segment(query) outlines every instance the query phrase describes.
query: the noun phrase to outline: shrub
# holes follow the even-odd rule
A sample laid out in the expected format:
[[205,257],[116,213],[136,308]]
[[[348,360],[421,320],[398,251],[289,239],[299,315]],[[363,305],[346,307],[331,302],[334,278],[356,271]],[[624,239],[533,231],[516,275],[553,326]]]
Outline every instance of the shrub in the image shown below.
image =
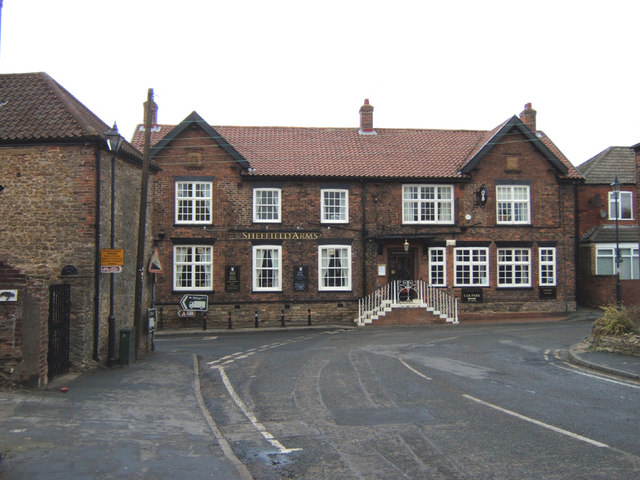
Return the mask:
[[621,336],[626,334],[638,332],[638,329],[630,317],[629,312],[626,307],[617,308],[616,305],[611,305],[606,307],[602,307],[604,311],[604,315],[595,321],[592,332],[593,336]]
[[633,306],[628,307],[628,311],[630,319],[631,319],[635,326],[636,332],[640,332],[640,306],[636,305],[631,305]]

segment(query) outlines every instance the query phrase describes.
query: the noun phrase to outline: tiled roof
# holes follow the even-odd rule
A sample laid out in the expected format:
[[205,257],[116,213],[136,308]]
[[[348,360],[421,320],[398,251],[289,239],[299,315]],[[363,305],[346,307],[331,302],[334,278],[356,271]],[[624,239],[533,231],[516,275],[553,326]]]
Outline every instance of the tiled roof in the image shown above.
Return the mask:
[[[594,227],[580,238],[580,243],[616,243],[616,230],[615,225],[608,224],[605,224]],[[618,227],[618,241],[622,243],[638,243],[639,238],[637,225],[624,225]]]
[[585,178],[585,184],[611,184],[617,175],[618,181],[622,184],[636,184],[635,161],[635,155],[632,147],[619,147],[613,146],[606,149],[577,167]]
[[100,136],[110,128],[46,73],[26,73],[22,74],[0,74],[0,141],[5,143],[13,141],[58,140],[76,139]]
[[[250,164],[251,169],[246,175],[257,176],[300,176],[402,178],[412,177],[440,179],[460,178],[462,168],[479,152],[487,146],[496,133],[513,119],[490,131],[462,130],[396,129],[375,128],[376,135],[360,135],[357,128],[246,127],[232,126],[211,126]],[[566,178],[581,178],[580,174],[545,135],[536,136],[545,147],[551,151],[566,168]],[[174,126],[166,125],[153,125],[151,132],[151,146],[157,144],[161,139],[170,134]],[[144,128],[138,126],[131,142],[141,150],[144,139]],[[187,118],[201,118],[194,113]]]

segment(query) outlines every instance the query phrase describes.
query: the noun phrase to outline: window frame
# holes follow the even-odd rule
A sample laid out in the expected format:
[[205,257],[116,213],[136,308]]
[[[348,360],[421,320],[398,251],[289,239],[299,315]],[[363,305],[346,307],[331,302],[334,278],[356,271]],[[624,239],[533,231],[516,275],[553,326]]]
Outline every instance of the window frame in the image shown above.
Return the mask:
[[[497,248],[496,254],[497,268],[497,288],[530,288],[532,285],[532,269],[531,248],[512,247]],[[526,272],[526,282],[519,282],[515,280],[522,278],[522,272]],[[510,252],[511,260],[506,260],[502,257],[506,252]],[[524,254],[526,254],[526,260],[517,259]],[[507,268],[509,270],[508,275],[503,274]],[[508,277],[508,281],[504,280]]]
[[[213,223],[213,182],[209,181],[195,180],[190,180],[176,180],[174,183],[174,211],[175,209],[174,221],[176,225],[208,225]],[[198,202],[206,202],[203,208],[208,208],[208,220],[197,220],[198,210]],[[180,218],[182,203],[189,204],[190,214],[190,218],[186,220]],[[209,193],[208,197],[200,197],[196,195],[198,189],[197,185],[206,185]],[[182,185],[190,185],[192,189],[192,195],[188,196],[180,196]]]
[[[496,201],[496,223],[500,225],[531,225],[531,190],[530,185],[516,184],[498,184],[495,189]],[[519,205],[526,205],[526,220],[515,220],[516,212],[521,213]],[[515,193],[516,189],[522,189],[526,190],[526,201],[515,197]],[[506,215],[501,213],[501,209],[505,209],[506,205],[509,212],[510,220],[501,219]],[[509,198],[501,198],[500,190],[509,190]]]
[[[539,273],[538,284],[541,286],[557,286],[557,251],[556,247],[538,247],[538,275]],[[544,255],[552,257],[552,260],[545,259]],[[544,279],[548,279],[550,276],[552,280],[543,281]],[[547,272],[551,270],[551,275]],[[546,272],[545,269],[549,269]]]
[[[620,280],[635,280],[640,279],[640,253],[637,243],[628,242],[618,244],[621,251],[620,258],[621,258],[620,275]],[[595,275],[617,275],[616,262],[616,243],[604,243],[602,244],[596,244],[595,250],[595,266],[596,268]],[[612,268],[611,273],[600,273],[600,260],[610,259]],[[631,276],[627,277],[624,273],[622,265],[625,263],[625,258],[630,264],[630,272]],[[611,255],[600,255],[600,251],[610,250]],[[623,255],[622,250],[630,252],[628,255]],[[635,273],[633,266],[635,261]]]
[[[455,223],[455,190],[453,185],[447,184],[404,184],[402,187],[402,224],[427,224],[450,225]],[[407,198],[408,189],[417,189],[417,198]],[[433,189],[433,198],[424,198],[423,195],[427,193],[429,189]],[[434,220],[422,220],[422,218],[429,215],[431,208]],[[441,193],[447,191],[450,198],[441,198]],[[449,218],[442,220],[443,214]],[[410,217],[418,217],[417,221],[408,217]],[[448,211],[444,207],[448,206]]]
[[[173,291],[213,291],[213,276],[214,254],[213,245],[174,245],[173,250]],[[191,266],[190,278],[190,282],[188,286],[178,285],[179,276],[181,274],[179,266]],[[202,286],[197,286],[198,278],[197,280],[198,270],[198,266],[204,266],[208,272],[204,272],[208,277],[208,285]],[[180,249],[189,250],[193,260],[189,261],[178,261],[178,253]],[[209,258],[205,261],[197,261],[195,257],[199,248],[206,249],[209,251],[208,256]]]
[[[281,210],[282,197],[281,188],[275,187],[257,187],[253,189],[253,223],[281,223],[282,220],[281,215]],[[277,193],[277,203],[267,204],[258,203],[261,194],[268,192]],[[274,209],[276,218],[260,218],[260,208],[270,207]]]
[[[443,287],[447,287],[447,258],[446,247],[430,247],[428,250],[429,272],[429,284],[433,286]],[[434,271],[434,266],[441,271],[441,275],[438,275]],[[441,257],[434,260],[433,253]],[[441,280],[437,282],[433,278],[440,277],[441,276]]]
[[[282,247],[279,245],[254,245],[252,248],[252,292],[282,292]],[[270,286],[260,286],[260,272],[263,270],[257,268],[258,257],[257,252],[260,251],[268,251],[273,252],[277,252],[277,266],[272,266],[271,269],[276,274],[271,278],[275,278],[275,284]]]
[[[629,191],[620,191],[618,201],[618,212],[616,212],[618,216],[617,220],[622,221],[627,221],[634,220],[633,203],[633,192]],[[608,206],[609,220],[616,220],[616,216],[611,214],[615,211],[615,192],[609,192],[609,204]],[[623,197],[628,199],[628,205],[629,217],[623,217],[621,214],[625,212],[623,205]]]
[[[349,189],[327,188],[320,189],[321,201],[321,223],[334,224],[349,223]],[[344,205],[337,206],[333,205],[327,205],[325,194],[339,194],[343,195]],[[328,219],[327,216],[329,208],[338,209],[341,214],[339,219]]]
[[[318,245],[318,291],[351,291],[352,287],[352,250],[350,245],[336,244],[330,245]],[[335,269],[346,269],[346,275],[342,275],[339,277],[329,277],[332,278],[344,278],[345,284],[340,286],[332,285],[326,285],[324,280],[326,275],[331,268],[330,265],[323,266],[323,252],[327,252],[328,255],[332,249],[336,250],[340,249],[346,251],[346,266],[332,267]]]
[[[488,287],[490,284],[490,253],[488,247],[454,247],[454,287]],[[465,266],[470,267],[469,276],[472,282],[464,283],[460,281],[461,277],[458,268]],[[470,254],[471,260],[467,261],[460,261],[458,253],[463,251],[476,252]],[[476,271],[483,266],[485,271],[483,278],[475,275]],[[473,257],[478,254],[483,254],[485,258],[481,261],[473,260]],[[473,282],[474,278],[481,278],[482,282]]]

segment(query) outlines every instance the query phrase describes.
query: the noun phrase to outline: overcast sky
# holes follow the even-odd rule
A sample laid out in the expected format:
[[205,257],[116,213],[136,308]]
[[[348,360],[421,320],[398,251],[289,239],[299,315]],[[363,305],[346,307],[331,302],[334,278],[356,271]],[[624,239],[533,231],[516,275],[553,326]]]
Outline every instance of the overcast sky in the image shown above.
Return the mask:
[[640,0],[545,0],[527,1],[505,0],[369,1],[351,0],[254,0],[3,0],[0,41],[0,74],[45,71],[108,124],[116,120],[122,134],[130,140],[136,125],[143,122],[143,106],[149,87],[154,89],[160,123],[178,123],[194,110],[212,125],[358,127],[359,109],[366,97],[375,108],[374,127],[382,128],[491,129],[532,103],[539,126],[577,166],[609,146],[640,144],[639,34]]

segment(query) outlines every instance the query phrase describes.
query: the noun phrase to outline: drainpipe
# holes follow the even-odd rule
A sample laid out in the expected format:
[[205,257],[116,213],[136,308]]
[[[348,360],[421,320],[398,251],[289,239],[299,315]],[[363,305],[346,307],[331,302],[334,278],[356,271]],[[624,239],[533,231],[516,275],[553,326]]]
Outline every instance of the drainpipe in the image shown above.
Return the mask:
[[94,289],[94,335],[93,358],[97,363],[99,360],[99,345],[100,323],[100,283],[101,278],[100,269],[100,257],[101,243],[100,241],[101,233],[101,157],[99,147],[95,149],[96,163],[96,187],[95,236]]
[[362,252],[362,297],[365,297],[367,294],[367,272],[366,270],[367,264],[366,225],[366,185],[364,180],[361,180],[362,200],[362,226],[361,230]]

